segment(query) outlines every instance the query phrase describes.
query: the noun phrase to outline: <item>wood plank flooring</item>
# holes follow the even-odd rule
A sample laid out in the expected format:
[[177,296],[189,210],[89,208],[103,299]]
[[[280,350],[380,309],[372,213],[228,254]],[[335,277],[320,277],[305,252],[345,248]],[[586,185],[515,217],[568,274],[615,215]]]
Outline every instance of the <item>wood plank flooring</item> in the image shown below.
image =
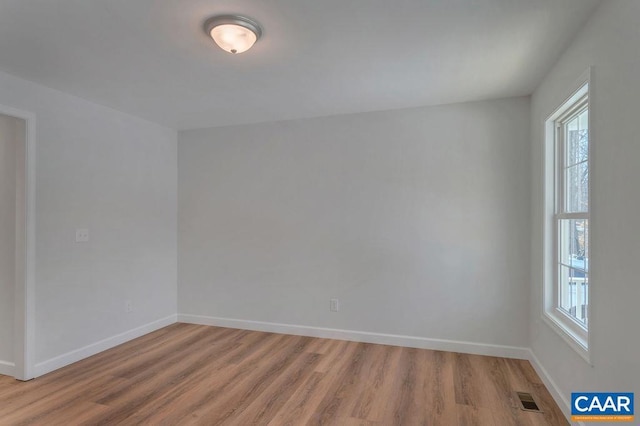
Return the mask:
[[[0,425],[268,425],[272,426],[289,425],[446,425],[564,425],[568,424],[528,361],[258,332],[185,324],[175,324],[29,382],[22,382],[0,375]],[[542,414],[519,410],[513,394],[515,390],[531,392],[541,406]]]

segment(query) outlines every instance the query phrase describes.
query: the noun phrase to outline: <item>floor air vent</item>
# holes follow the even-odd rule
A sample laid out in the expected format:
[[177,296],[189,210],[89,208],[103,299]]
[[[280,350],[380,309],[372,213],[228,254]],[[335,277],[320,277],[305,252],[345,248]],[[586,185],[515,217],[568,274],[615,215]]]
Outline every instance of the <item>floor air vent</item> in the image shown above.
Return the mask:
[[531,394],[526,392],[515,392],[517,399],[520,403],[521,407],[520,408],[525,411],[542,412]]

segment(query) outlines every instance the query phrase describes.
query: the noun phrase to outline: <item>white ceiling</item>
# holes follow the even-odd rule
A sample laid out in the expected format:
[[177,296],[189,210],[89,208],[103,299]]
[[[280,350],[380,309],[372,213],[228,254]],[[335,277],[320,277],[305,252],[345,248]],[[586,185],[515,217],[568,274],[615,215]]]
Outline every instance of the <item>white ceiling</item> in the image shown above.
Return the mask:
[[[178,129],[239,124],[506,97],[530,94],[592,11],[599,0],[176,0],[0,0],[0,70]],[[233,56],[217,48],[202,30],[202,23],[213,14],[240,13],[259,21],[264,29],[263,37],[249,52]]]

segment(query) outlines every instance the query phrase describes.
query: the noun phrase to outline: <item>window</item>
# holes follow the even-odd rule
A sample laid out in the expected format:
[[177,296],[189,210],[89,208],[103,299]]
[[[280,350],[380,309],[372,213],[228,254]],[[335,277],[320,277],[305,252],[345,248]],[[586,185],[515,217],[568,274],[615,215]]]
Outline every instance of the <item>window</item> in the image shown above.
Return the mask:
[[590,173],[589,79],[546,121],[546,174],[545,197],[547,207],[546,234],[547,238],[545,258],[545,317],[562,336],[588,360],[589,296],[589,273]]

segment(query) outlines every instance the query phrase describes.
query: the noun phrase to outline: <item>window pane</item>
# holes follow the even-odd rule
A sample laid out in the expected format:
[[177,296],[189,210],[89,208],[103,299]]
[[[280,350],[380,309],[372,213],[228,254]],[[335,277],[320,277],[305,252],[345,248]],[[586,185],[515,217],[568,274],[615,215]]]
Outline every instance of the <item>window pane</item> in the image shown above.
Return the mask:
[[[584,269],[587,273],[589,270],[589,261],[588,263],[589,257],[589,220],[585,219],[581,221],[578,221],[577,225],[578,229],[581,225],[582,229],[582,241],[584,242],[582,254],[584,258]],[[580,229],[577,230],[580,231]]]
[[587,162],[583,162],[569,167],[565,170],[565,211],[573,213],[578,212],[587,212],[589,209],[588,191],[589,171]]
[[570,316],[585,325],[587,324],[588,304],[588,290],[589,242],[588,238],[589,230],[589,223],[587,219],[564,219],[559,221],[558,235],[559,241],[559,286],[558,290],[559,302],[559,307]]
[[559,307],[563,310],[570,316],[586,326],[587,321],[588,303],[587,294],[588,296],[588,276],[583,271],[579,271],[575,269],[564,266],[560,266],[559,287]]
[[585,272],[588,272],[588,219],[565,219],[560,221],[559,226],[559,262],[564,265],[573,269],[579,272],[584,276]]
[[559,304],[562,309],[568,313],[570,313],[572,307],[575,306],[575,283],[573,280],[573,274],[572,276],[573,269],[560,265],[559,288]]
[[584,110],[565,124],[566,133],[565,137],[567,142],[565,156],[565,166],[570,166],[588,160],[588,110]]
[[589,304],[588,297],[588,274],[585,274],[584,281],[583,285],[581,287],[582,307],[581,312],[579,312],[581,321],[586,325],[588,322],[588,308]]
[[588,132],[588,110],[585,110],[575,116],[564,124],[565,138],[564,157],[564,201],[562,204],[566,212],[586,212],[590,209],[588,205],[589,201],[588,187],[589,177],[588,154],[589,149]]
[[578,141],[579,133],[577,116],[571,120],[565,124],[565,128],[566,136],[565,134],[566,141],[565,162],[565,166],[569,166],[573,164],[577,163]]

